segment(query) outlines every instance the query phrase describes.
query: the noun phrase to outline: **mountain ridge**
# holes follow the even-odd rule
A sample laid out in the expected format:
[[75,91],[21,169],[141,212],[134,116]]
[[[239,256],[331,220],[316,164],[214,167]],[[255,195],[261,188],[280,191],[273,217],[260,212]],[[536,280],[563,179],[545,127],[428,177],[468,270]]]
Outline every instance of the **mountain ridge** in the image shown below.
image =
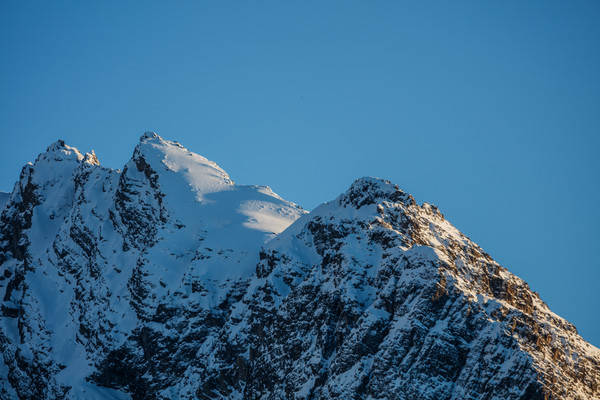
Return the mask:
[[147,131],[122,171],[102,167],[93,152],[84,154],[58,140],[31,164],[25,166],[0,218],[0,294],[4,294],[0,320],[0,391],[6,398],[330,398],[470,398],[597,398],[600,373],[600,351],[580,338],[572,325],[554,314],[522,280],[511,274],[448,222],[434,205],[422,204],[388,181],[367,177],[357,179],[345,193],[309,213],[273,193],[268,187],[236,185],[217,164]]

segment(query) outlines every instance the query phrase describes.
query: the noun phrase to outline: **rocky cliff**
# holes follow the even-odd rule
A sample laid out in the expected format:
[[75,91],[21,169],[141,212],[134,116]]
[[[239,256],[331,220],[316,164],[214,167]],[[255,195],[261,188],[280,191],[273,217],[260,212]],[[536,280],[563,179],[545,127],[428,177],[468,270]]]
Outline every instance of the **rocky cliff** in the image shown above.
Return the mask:
[[3,207],[0,224],[0,397],[10,399],[168,399],[179,398],[318,399],[335,398],[382,399],[600,399],[600,350],[585,342],[570,323],[551,312],[540,297],[451,225],[434,205],[418,205],[412,197],[384,179],[360,178],[344,194],[309,213],[277,196],[268,187],[236,185],[218,165],[152,133],[145,133],[122,171],[102,167],[94,153],[84,154],[60,141],[53,144],[32,164],[27,165]]

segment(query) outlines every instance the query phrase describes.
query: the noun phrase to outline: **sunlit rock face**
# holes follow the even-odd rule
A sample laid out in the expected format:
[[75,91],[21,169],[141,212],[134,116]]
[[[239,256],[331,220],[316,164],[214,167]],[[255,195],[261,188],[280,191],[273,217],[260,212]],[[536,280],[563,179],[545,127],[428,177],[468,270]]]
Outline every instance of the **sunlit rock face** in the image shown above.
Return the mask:
[[123,171],[103,167],[94,153],[84,154],[58,140],[32,164],[25,165],[12,193],[0,196],[0,242],[0,398],[15,399],[231,399],[317,399],[340,398],[371,399],[600,399],[600,351],[580,338],[571,324],[551,312],[527,284],[507,271],[449,223],[434,205],[417,205],[413,197],[386,181],[369,177],[356,180],[344,194],[309,213],[274,194],[269,187],[236,185],[220,166],[150,132],[143,135]]

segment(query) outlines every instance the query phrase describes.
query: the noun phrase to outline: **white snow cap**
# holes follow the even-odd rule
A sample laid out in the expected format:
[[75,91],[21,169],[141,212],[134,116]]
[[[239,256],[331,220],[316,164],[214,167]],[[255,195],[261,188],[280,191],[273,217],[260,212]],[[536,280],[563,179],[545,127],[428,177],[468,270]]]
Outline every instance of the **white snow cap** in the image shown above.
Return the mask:
[[154,132],[150,131],[146,131],[140,138],[140,141],[143,141],[147,139],[158,138],[162,139],[159,135]]
[[177,142],[165,140],[154,132],[146,132],[141,136],[140,141],[135,150],[133,160],[141,160],[162,176],[162,171],[176,172],[197,195],[198,200],[202,200],[204,195],[229,189],[234,185],[228,174],[215,163],[203,157],[188,150]]
[[[129,181],[141,195],[140,199],[152,205],[156,199],[160,198],[161,215],[165,216],[165,225],[159,228],[158,236],[164,237],[165,247],[161,241],[152,248],[153,253],[170,254],[180,249],[188,249],[200,246],[198,250],[203,256],[195,259],[194,264],[205,278],[222,282],[228,279],[251,275],[258,261],[258,249],[275,235],[281,232],[302,215],[306,213],[302,208],[279,197],[269,187],[250,185],[236,185],[226,172],[215,163],[186,149],[177,142],[165,140],[154,132],[147,132],[142,135],[131,159],[124,169],[122,182]],[[177,269],[174,264],[181,263],[181,272],[192,262],[182,257],[177,262],[170,260],[168,264],[173,276]]]
[[36,163],[41,160],[64,161],[81,161],[84,157],[77,148],[66,145],[63,140],[58,140],[47,147],[45,152],[40,154],[36,160]]

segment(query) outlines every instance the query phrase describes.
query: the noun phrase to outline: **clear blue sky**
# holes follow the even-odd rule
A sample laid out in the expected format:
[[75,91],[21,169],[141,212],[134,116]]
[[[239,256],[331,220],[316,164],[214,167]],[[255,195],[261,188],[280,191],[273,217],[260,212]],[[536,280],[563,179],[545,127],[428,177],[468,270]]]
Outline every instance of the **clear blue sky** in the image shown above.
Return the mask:
[[501,2],[305,1],[52,2],[0,1],[0,190],[10,191],[22,167],[58,137],[83,151],[94,149],[103,165],[122,168],[144,130],[153,130],[219,163],[238,184],[267,184],[284,197],[310,209],[344,191],[355,178],[366,175],[388,178],[415,196],[418,201],[436,203],[451,222],[487,250],[495,259],[531,284],[555,312],[577,325],[583,337],[600,347],[600,259],[597,254],[600,247],[600,1],[505,1]]

